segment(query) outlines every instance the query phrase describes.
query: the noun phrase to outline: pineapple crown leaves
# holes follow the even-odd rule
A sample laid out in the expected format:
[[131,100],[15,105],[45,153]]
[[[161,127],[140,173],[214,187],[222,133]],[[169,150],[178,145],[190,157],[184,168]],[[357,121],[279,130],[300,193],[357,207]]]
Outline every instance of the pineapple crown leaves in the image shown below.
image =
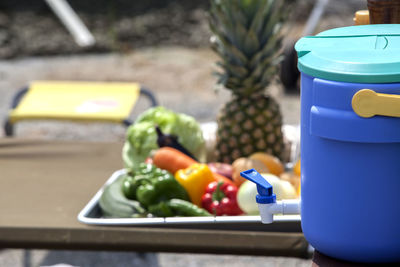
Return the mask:
[[293,0],[211,0],[209,16],[209,27],[213,34],[211,38],[211,47],[220,57],[220,61],[216,64],[223,70],[217,73],[219,77],[218,83],[231,90],[234,94],[247,95],[264,90],[269,83],[276,70],[281,58],[280,54],[282,37],[280,33],[284,21],[288,13],[288,7]]

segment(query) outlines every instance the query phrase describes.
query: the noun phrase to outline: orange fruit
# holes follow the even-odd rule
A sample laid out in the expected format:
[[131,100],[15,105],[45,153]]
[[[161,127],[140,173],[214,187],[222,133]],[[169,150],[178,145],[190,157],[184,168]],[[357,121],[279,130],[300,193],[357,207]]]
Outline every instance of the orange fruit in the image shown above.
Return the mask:
[[299,186],[297,188],[297,195],[300,196],[301,194],[301,184],[299,184]]
[[278,176],[284,172],[284,166],[280,160],[276,157],[272,155],[265,153],[261,152],[257,152],[253,154],[248,158],[258,160],[262,162],[266,165],[269,170],[269,172],[277,176]]
[[299,176],[292,172],[284,172],[278,177],[282,180],[284,180],[290,182],[293,186],[294,188],[298,188],[300,184],[300,176]]
[[233,182],[238,186],[240,186],[246,179],[241,176],[240,172],[250,169],[254,168],[255,169],[260,173],[267,173],[270,171],[269,170],[265,164],[259,160],[242,157],[237,159],[232,163],[233,172],[232,177]]
[[300,176],[301,174],[301,165],[300,158],[296,163],[293,169],[293,171],[296,175]]

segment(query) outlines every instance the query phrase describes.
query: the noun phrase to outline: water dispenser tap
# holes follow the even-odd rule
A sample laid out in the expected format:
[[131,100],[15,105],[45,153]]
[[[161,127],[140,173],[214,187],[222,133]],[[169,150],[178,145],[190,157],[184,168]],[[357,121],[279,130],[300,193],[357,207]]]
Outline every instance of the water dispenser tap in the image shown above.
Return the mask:
[[251,181],[257,185],[257,190],[256,201],[258,205],[262,222],[262,223],[266,224],[273,223],[273,214],[300,214],[300,200],[287,200],[277,201],[276,196],[273,192],[273,188],[271,184],[259,173],[254,169],[250,169],[240,173],[241,176]]

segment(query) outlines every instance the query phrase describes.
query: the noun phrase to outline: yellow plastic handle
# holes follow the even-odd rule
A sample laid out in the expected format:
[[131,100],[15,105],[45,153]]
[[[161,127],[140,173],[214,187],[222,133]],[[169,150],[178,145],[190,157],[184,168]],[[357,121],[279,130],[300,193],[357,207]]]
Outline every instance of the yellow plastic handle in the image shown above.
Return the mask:
[[375,91],[368,89],[363,89],[354,94],[352,101],[352,107],[355,113],[360,116],[366,118],[372,117],[376,115],[388,116],[393,117],[400,117],[400,95],[388,94],[376,93]]

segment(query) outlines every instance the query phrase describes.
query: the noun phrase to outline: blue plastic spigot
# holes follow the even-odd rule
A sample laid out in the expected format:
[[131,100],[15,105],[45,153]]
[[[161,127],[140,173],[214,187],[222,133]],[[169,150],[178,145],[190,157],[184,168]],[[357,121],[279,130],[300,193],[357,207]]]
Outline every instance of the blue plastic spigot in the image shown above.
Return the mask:
[[256,196],[256,202],[260,204],[265,204],[276,203],[276,196],[273,192],[273,188],[271,184],[259,173],[254,169],[250,169],[240,173],[240,175],[246,179],[251,181],[257,185],[257,190],[258,194]]

